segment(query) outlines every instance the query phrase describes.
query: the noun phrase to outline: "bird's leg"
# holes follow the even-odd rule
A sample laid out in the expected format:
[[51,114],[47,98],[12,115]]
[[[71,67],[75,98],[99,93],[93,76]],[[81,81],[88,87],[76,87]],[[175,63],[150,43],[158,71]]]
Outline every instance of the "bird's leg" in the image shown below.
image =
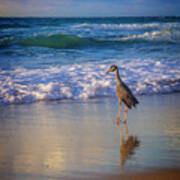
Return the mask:
[[116,123],[119,127],[120,121],[120,116],[122,109],[122,101],[120,99],[119,108],[119,112],[117,117],[116,118]]
[[128,108],[125,104],[124,113],[124,123],[128,122],[127,121],[127,116]]
[[122,101],[120,99],[119,108],[119,117],[120,119],[120,115],[122,110]]

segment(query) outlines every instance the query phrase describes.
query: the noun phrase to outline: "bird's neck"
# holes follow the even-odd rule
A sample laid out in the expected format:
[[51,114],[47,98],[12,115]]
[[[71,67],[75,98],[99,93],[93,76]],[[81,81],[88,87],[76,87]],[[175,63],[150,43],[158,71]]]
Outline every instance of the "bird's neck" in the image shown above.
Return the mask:
[[115,72],[115,77],[117,84],[121,84],[122,82],[121,77],[120,79],[118,68]]

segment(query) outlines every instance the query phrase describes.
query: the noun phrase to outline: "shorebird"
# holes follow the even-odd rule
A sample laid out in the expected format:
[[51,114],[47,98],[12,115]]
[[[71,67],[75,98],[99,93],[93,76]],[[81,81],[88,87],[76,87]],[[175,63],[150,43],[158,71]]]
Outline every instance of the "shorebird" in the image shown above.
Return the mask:
[[128,108],[131,109],[131,108],[137,106],[135,105],[139,103],[138,101],[132,93],[130,89],[128,87],[121,79],[119,75],[119,71],[117,66],[116,65],[112,65],[106,72],[106,74],[110,73],[111,72],[115,72],[115,77],[117,85],[116,92],[116,94],[119,99],[119,106],[120,104],[119,111],[119,117],[116,118],[117,122],[117,125],[119,125],[120,121],[120,116],[122,108],[122,101],[125,105],[124,112],[124,123],[128,122],[127,121],[127,116]]

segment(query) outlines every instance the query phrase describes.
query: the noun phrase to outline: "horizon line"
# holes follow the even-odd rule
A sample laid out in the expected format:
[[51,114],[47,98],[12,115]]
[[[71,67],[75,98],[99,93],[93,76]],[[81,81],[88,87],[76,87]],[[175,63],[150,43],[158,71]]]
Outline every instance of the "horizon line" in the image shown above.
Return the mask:
[[132,16],[126,15],[128,16],[124,15],[126,16],[1,16],[0,14],[0,18],[126,18],[130,17],[137,18],[147,17],[152,18],[156,17],[165,18],[171,17],[172,18],[180,18],[180,16],[178,15],[165,15],[153,16],[155,15],[149,16],[150,15],[146,16],[147,15],[142,16],[138,15],[136,16]]

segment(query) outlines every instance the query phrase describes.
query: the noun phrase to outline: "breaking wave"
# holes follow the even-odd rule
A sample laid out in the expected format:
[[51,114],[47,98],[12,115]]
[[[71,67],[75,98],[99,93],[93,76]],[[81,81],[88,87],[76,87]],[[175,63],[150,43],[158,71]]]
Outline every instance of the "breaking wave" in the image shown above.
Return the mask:
[[69,49],[93,46],[99,46],[99,47],[103,46],[107,46],[120,43],[120,44],[127,43],[145,43],[150,41],[154,41],[157,43],[162,43],[160,42],[169,43],[179,43],[180,41],[180,31],[176,30],[166,29],[164,29],[160,31],[146,32],[142,34],[137,34],[125,36],[126,35],[119,36],[115,36],[97,37],[93,38],[89,37],[81,37],[77,35],[56,34],[48,35],[40,35],[30,38],[27,39],[21,42],[20,44],[24,46],[35,46],[51,48],[62,49]]
[[[105,72],[111,64],[95,63],[89,63],[85,64],[66,65],[59,67],[50,67],[46,69],[32,69],[18,68],[14,70],[0,70],[0,104],[27,103],[44,100],[44,101],[49,100],[74,99],[83,99],[103,97],[111,96],[115,96],[115,79],[113,73],[105,76]],[[158,94],[178,92],[180,91],[180,66],[177,66],[176,62],[167,62],[157,61],[153,59],[146,59],[142,61],[142,59],[136,59],[132,61],[115,59],[113,63],[117,64],[120,68],[120,74],[125,83],[130,87],[134,94],[142,95],[143,94]]]
[[126,37],[121,38],[121,40],[127,41],[130,40],[135,40],[139,39],[147,41],[152,41],[152,40],[156,42],[160,42],[175,43],[179,43],[180,41],[180,31],[176,30],[166,29],[164,29],[160,31],[146,32],[142,34],[135,35],[131,35]]
[[74,25],[71,27],[75,29],[82,28],[100,29],[117,30],[125,29],[132,30],[142,30],[158,28],[158,29],[171,28],[180,28],[180,27],[179,23],[175,23],[176,22],[172,23],[142,23],[126,24],[91,24],[85,23]]
[[75,35],[57,34],[51,34],[49,35],[41,35],[30,38],[22,42],[21,45],[28,46],[36,46],[52,48],[63,49],[76,48],[86,46],[88,46],[94,42],[93,39],[89,38],[83,38],[79,36]]

